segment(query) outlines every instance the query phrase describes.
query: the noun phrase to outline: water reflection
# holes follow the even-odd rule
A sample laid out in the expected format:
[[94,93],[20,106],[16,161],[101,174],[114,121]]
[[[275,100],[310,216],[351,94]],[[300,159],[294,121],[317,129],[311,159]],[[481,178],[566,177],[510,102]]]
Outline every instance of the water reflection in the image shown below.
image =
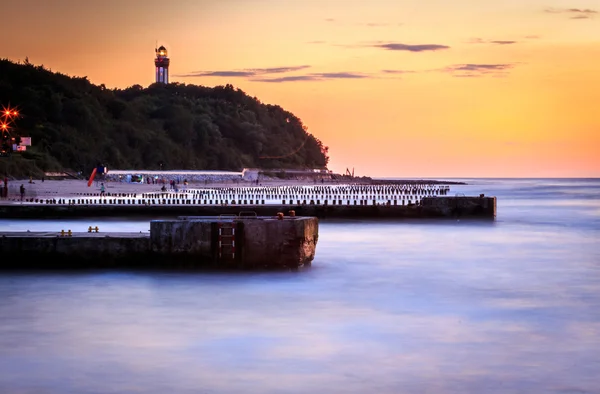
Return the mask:
[[[442,221],[432,222],[322,221],[316,259],[310,269],[297,272],[228,273],[93,271],[62,273],[2,273],[0,282],[0,392],[72,393],[303,393],[308,392],[377,393],[597,393],[600,343],[600,266],[599,227],[590,227],[586,205],[557,206],[553,216],[510,200],[497,222]],[[101,229],[144,232],[148,222],[140,221],[101,221]],[[31,223],[1,221],[0,228],[25,226]],[[73,226],[88,226],[88,221],[67,222]]]

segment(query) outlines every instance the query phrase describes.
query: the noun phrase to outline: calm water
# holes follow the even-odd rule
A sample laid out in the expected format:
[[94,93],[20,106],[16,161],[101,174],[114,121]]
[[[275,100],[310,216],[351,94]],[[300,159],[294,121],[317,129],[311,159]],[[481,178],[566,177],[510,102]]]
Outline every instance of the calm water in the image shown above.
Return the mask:
[[[469,393],[600,393],[600,180],[466,180],[473,185],[451,188],[454,193],[498,195],[499,216],[495,222],[444,221],[438,222],[322,221],[316,259],[311,268],[295,273],[247,273],[241,274],[93,271],[62,273],[0,273],[0,393]],[[93,219],[67,222],[0,220],[0,230],[59,230],[68,226],[77,232],[97,223],[103,231],[148,231],[147,221]]]

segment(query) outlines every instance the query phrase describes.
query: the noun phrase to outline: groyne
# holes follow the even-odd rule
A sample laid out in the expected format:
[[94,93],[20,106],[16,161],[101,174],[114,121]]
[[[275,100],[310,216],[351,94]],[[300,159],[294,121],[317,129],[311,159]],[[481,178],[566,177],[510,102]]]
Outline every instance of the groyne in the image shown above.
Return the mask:
[[82,192],[49,198],[35,197],[21,199],[14,196],[7,204],[0,205],[0,213],[5,217],[39,217],[133,215],[137,214],[150,215],[204,215],[237,214],[242,210],[251,210],[260,215],[270,216],[293,209],[300,215],[323,217],[403,218],[436,217],[472,217],[493,218],[496,214],[496,198],[482,196],[476,197],[450,196],[448,185],[421,185],[395,184],[391,185],[310,185],[198,188],[189,188],[185,190],[177,190],[139,193]]
[[24,269],[31,268],[54,269],[58,268],[163,267],[194,267],[203,266],[250,269],[261,268],[297,268],[309,263],[314,259],[318,237],[318,219],[313,217],[281,216],[275,217],[241,216],[187,217],[165,220],[151,220],[149,233],[110,233],[90,232],[86,233],[56,232],[0,232],[0,269]]
[[399,205],[397,200],[390,200],[384,204],[378,203],[374,200],[322,200],[283,201],[279,204],[266,204],[260,200],[239,200],[227,204],[223,203],[219,204],[214,200],[208,200],[185,198],[165,198],[169,196],[162,195],[158,198],[114,197],[46,201],[37,203],[0,205],[0,216],[6,218],[40,218],[128,216],[136,215],[149,216],[201,215],[205,216],[227,214],[237,215],[243,211],[249,211],[261,216],[273,216],[280,212],[286,213],[291,210],[302,216],[314,216],[320,218],[471,218],[492,219],[496,218],[496,198],[483,196],[474,197],[460,196],[425,197],[417,204]]

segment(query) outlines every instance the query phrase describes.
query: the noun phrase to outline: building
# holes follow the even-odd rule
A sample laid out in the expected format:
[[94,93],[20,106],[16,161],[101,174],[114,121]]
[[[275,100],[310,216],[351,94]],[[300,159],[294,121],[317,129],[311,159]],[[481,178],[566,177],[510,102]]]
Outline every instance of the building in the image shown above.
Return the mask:
[[155,49],[156,55],[155,61],[156,73],[156,83],[160,83],[169,84],[169,73],[168,73],[170,61],[168,57],[167,51],[164,46],[160,46],[159,48]]

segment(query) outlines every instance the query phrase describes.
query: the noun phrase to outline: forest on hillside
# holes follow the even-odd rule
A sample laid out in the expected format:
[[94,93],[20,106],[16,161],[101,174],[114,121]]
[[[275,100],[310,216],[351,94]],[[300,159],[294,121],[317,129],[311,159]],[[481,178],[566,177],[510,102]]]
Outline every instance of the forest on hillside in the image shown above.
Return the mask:
[[240,170],[245,167],[301,169],[308,168],[326,168],[328,161],[328,147],[310,133],[299,118],[279,106],[265,104],[229,84],[212,88],[188,84],[153,84],[146,88],[136,85],[123,89],[110,89],[92,84],[86,77],[74,77],[51,71],[42,66],[0,59],[0,105],[18,108],[19,116],[11,126],[11,135],[30,136],[33,144],[24,152],[15,152],[9,157],[0,157],[0,175],[17,176],[39,176],[45,171],[68,170],[87,173],[100,163],[112,169]]

